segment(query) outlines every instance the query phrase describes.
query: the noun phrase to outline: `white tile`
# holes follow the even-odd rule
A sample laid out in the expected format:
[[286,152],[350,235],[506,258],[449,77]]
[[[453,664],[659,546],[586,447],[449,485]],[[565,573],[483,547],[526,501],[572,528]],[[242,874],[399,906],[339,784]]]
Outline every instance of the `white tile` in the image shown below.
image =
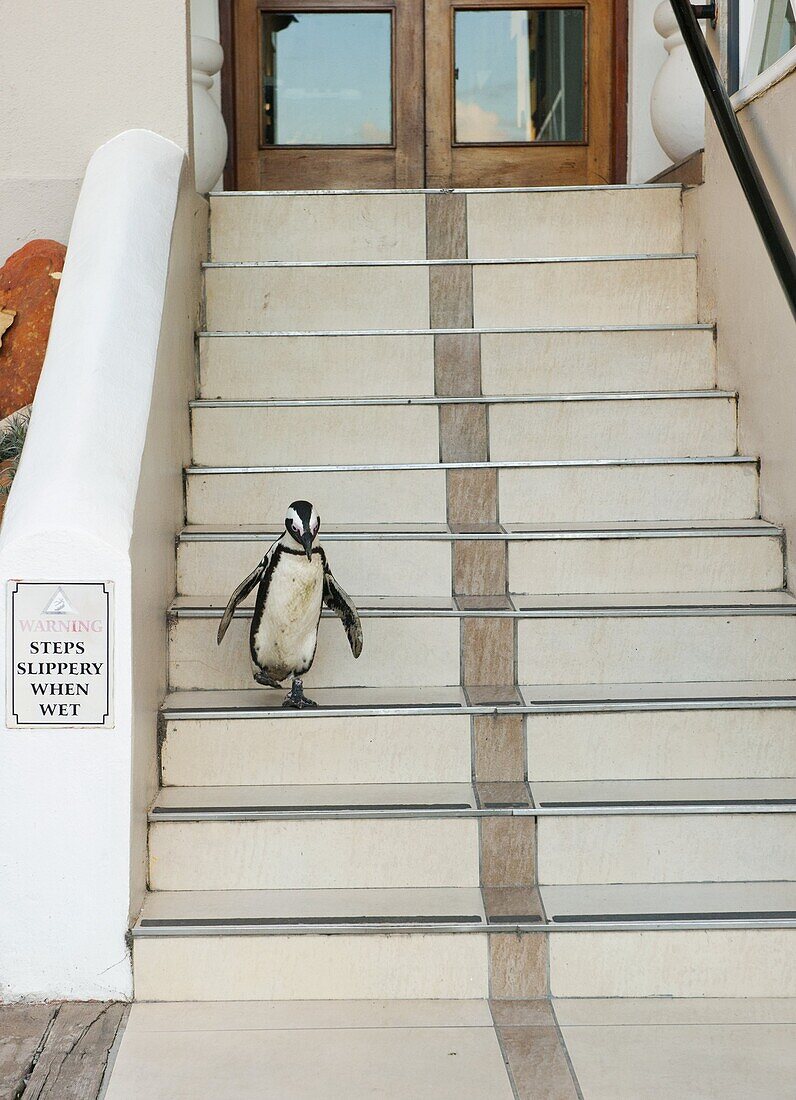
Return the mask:
[[429,1028],[484,1027],[491,1030],[493,1023],[488,1003],[484,998],[426,1000],[411,999],[367,1000],[280,1000],[145,1002],[137,1001],[132,1007],[125,1030],[127,1034],[198,1031],[205,1032],[232,1030],[247,1031],[266,1030],[380,1028],[412,1027]]
[[426,250],[425,197],[421,194],[372,195],[328,195],[292,195],[228,196],[211,198],[211,239],[213,260],[345,260],[368,259],[423,259]]
[[[316,658],[305,679],[308,696],[314,686],[403,686],[413,684],[458,685],[460,676],[459,623],[458,618],[427,618],[420,615],[412,617],[369,617],[363,621],[363,650],[358,660],[352,656],[342,625],[336,618],[321,620]],[[172,628],[170,647],[170,680],[172,688],[241,688],[253,685],[248,648],[249,620],[234,618],[220,648],[216,642],[218,619],[179,619]]]
[[464,783],[365,784],[291,785],[253,786],[254,785],[163,787],[155,801],[155,809],[177,810],[183,807],[221,807],[231,810],[247,807],[281,808],[302,807],[310,808],[328,806],[354,809],[359,806],[442,805],[461,805],[471,808],[475,805],[472,784]]
[[712,331],[705,329],[665,329],[661,330],[567,331],[523,333],[484,333],[481,338],[482,389],[485,394],[501,394],[639,391],[661,389],[683,390],[709,388],[715,384],[715,352]]
[[684,883],[660,883],[541,886],[540,891],[545,911],[551,920],[563,915],[616,915],[653,914],[665,919],[670,914],[750,913],[761,911],[788,911],[796,913],[796,882],[688,882]]
[[696,322],[696,265],[692,258],[605,261],[522,264],[473,265],[473,295],[474,323],[476,327],[549,327],[558,325],[687,324]]
[[289,718],[168,722],[162,750],[163,781],[167,784],[246,783],[367,783],[468,782],[471,773],[470,720],[468,715],[418,715],[307,717],[297,722]]
[[737,1023],[755,1024],[762,1023],[796,1023],[796,998],[760,998],[740,996],[731,998],[689,998],[645,997],[554,999],[553,1003],[558,1021],[562,1026],[629,1025],[689,1024],[693,1025]]
[[338,471],[241,474],[188,474],[186,493],[188,523],[283,523],[287,505],[294,499],[311,499],[327,523],[383,523],[446,522],[446,475],[443,469],[422,470]]
[[796,775],[796,709],[758,709],[734,710],[665,710],[618,713],[580,713],[529,716],[526,728],[528,771],[531,779],[572,781],[598,779],[715,778],[785,776]]
[[357,329],[404,329],[427,328],[429,323],[428,272],[424,265],[397,265],[399,266],[212,268],[205,271],[206,301],[206,327],[212,331],[315,331]]
[[517,622],[519,682],[562,683],[607,683],[712,680],[748,680],[791,677],[796,666],[796,616],[786,615],[697,615],[601,617],[596,616],[526,619]]
[[435,405],[361,405],[321,406],[246,407],[215,408],[195,407],[192,413],[193,461],[201,465],[319,465],[418,462],[435,462],[439,460],[439,413]]
[[471,887],[479,885],[478,824],[475,818],[436,819],[432,818],[346,818],[242,821],[154,822],[149,831],[150,883],[152,890],[383,888],[454,886]]
[[793,950],[794,934],[793,929],[764,929],[742,930],[717,929],[631,932],[585,932],[558,934],[550,937],[550,989],[554,997],[792,997],[796,995],[796,969]]
[[785,813],[698,813],[669,815],[635,814],[544,816],[537,821],[538,880],[545,884],[670,882],[781,879],[792,878],[794,843],[796,839],[796,815]]
[[778,589],[783,585],[783,555],[780,537],[722,537],[719,533],[709,537],[682,537],[648,538],[515,540],[508,543],[509,590],[516,593],[599,592],[631,591],[638,592],[698,590],[707,591]]
[[499,518],[502,523],[528,522],[528,502],[533,501],[534,522],[556,522],[569,523],[614,520],[689,520],[750,518],[758,513],[758,474],[752,464],[698,464],[553,467],[505,469],[499,471]]
[[137,939],[134,950],[134,975],[136,998],[143,1000],[371,999],[377,997],[414,998],[482,998],[488,996],[487,937],[483,934],[434,933],[383,934],[196,936]]
[[468,254],[471,258],[608,255],[679,252],[682,246],[681,195],[679,188],[663,189],[545,191],[471,194],[467,195]]
[[[323,543],[331,567],[339,583],[353,596],[376,596],[383,595],[431,597],[449,596],[452,590],[452,563],[451,542],[443,540],[383,539],[367,539],[337,540]],[[248,574],[269,546],[269,541],[227,541],[181,542],[178,546],[178,581],[180,594],[201,594],[233,591],[242,578]],[[254,602],[254,594],[246,601]]]
[[326,890],[219,890],[157,891],[146,894],[141,916],[143,920],[222,920],[271,918],[376,917],[453,916],[485,918],[480,888],[474,887],[464,888],[434,887],[418,889]]
[[736,1025],[670,1026],[658,1025],[653,1027],[595,1027],[563,1028],[563,1036],[585,1100],[670,1100],[676,1096],[706,1100],[791,1100],[796,1076],[796,1025]]
[[239,336],[220,338],[199,336],[201,397],[208,398],[253,399],[300,399],[331,397],[428,395],[434,394],[433,335],[343,336]]
[[563,460],[581,458],[693,457],[730,455],[736,452],[736,403],[734,398],[637,399],[494,404],[489,410],[490,458],[494,461]]

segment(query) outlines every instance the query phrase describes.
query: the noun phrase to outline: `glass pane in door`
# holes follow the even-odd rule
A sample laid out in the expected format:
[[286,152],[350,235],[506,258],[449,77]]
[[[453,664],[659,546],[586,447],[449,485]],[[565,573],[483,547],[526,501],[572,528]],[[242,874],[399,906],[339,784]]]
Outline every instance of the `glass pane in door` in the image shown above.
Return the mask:
[[391,15],[387,12],[340,12],[326,13],[262,11],[261,16],[261,146],[318,145],[388,145],[392,143]]
[[565,142],[573,143],[585,141],[585,24],[583,8],[538,8],[526,9],[456,10],[455,15],[455,141],[460,144]]

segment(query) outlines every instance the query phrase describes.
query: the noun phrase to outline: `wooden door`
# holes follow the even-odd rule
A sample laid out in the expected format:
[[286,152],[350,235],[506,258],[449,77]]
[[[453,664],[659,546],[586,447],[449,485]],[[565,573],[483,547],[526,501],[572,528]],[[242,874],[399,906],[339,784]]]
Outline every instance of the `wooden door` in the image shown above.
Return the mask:
[[423,186],[423,109],[423,0],[234,0],[235,136],[236,182],[237,189],[396,188]]
[[500,0],[426,0],[426,182],[429,187],[463,187],[595,184],[612,182],[614,106],[614,0],[527,0],[519,5]]
[[231,170],[226,186],[243,190],[365,188],[545,186],[618,182],[624,178],[624,67],[626,0],[336,0],[221,0],[226,54],[225,112],[231,136]]

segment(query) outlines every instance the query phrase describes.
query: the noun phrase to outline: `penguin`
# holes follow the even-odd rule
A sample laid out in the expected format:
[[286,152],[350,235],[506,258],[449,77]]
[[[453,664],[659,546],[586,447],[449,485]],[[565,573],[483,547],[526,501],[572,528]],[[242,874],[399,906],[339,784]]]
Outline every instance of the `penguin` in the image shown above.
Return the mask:
[[253,572],[243,580],[230,597],[218,628],[217,644],[221,644],[237,606],[258,585],[258,591],[251,625],[249,646],[253,677],[261,685],[278,688],[288,676],[292,676],[292,686],[282,706],[300,709],[318,705],[304,695],[302,676],[310,669],[316,652],[318,627],[323,604],[342,620],[354,658],[359,658],[362,648],[362,630],[359,615],[350,598],[334,578],[322,547],[314,544],[320,528],[320,518],[311,502],[298,499],[288,507],[285,522],[285,533],[271,546]]

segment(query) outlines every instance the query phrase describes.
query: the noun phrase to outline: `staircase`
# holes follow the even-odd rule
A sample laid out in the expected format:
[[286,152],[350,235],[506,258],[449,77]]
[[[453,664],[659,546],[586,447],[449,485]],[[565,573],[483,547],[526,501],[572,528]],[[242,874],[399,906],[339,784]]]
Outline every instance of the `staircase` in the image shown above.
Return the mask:
[[[206,266],[206,329],[199,337],[199,397],[192,403],[193,465],[185,472],[187,523],[177,543],[179,593],[170,612],[170,693],[162,708],[160,789],[149,824],[150,892],[133,931],[136,997],[141,1000],[531,999],[548,997],[774,997],[793,993],[783,959],[796,908],[793,885],[796,603],[784,586],[783,531],[759,517],[757,460],[737,452],[737,394],[717,389],[713,327],[698,322],[695,256],[683,253],[680,188],[647,187],[520,191],[225,194],[212,198],[212,259]],[[237,615],[220,650],[214,636],[227,596],[278,535],[290,500],[315,502],[331,567],[362,612],[365,650],[354,662],[338,620],[325,616],[307,689],[319,711],[284,712],[280,693],[254,687],[245,650],[251,604]]]

